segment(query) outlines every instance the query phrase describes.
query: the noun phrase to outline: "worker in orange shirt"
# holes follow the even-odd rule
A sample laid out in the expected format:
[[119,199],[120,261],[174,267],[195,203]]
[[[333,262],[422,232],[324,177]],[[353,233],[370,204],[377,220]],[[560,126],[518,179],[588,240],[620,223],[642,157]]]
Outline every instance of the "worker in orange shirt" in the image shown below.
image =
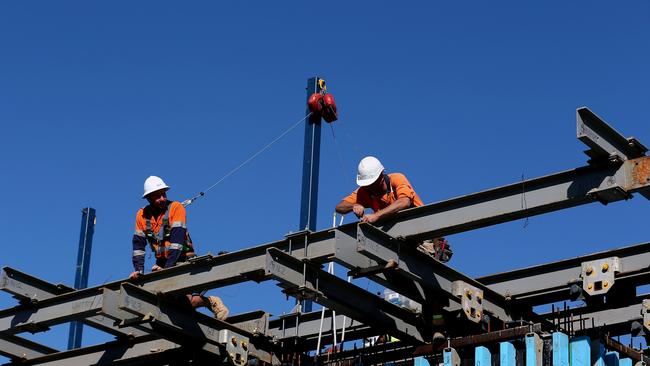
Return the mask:
[[[423,202],[414,190],[407,178],[401,173],[386,174],[384,167],[378,159],[372,156],[368,156],[359,161],[356,182],[359,187],[337,205],[335,209],[337,213],[346,214],[352,211],[362,222],[373,223],[386,219],[398,212],[407,208],[423,206]],[[442,262],[448,262],[453,254],[445,238],[437,238],[432,240],[426,240],[418,245],[417,249]],[[429,306],[432,311],[431,322],[433,333],[432,340],[434,344],[439,344],[445,340],[444,331],[445,326],[444,311],[444,304],[435,301]],[[372,209],[373,213],[365,214],[367,208]],[[388,339],[384,336],[384,342]]]
[[[172,267],[195,256],[194,249],[187,229],[185,208],[180,202],[168,200],[166,192],[169,188],[162,179],[156,176],[150,176],[144,181],[144,197],[150,204],[139,210],[136,216],[135,232],[132,241],[133,248],[132,261],[134,270],[128,278],[135,279],[144,273],[145,255],[145,249],[148,242],[151,249],[155,254],[156,262],[152,268],[152,272]],[[193,308],[204,307],[210,308],[217,319],[222,320],[228,316],[228,309],[219,297],[215,296],[206,297],[201,294],[192,294],[187,297]]]
[[[359,187],[337,205],[335,209],[337,213],[346,214],[352,211],[362,222],[373,223],[386,219],[398,212],[408,208],[422,206],[423,202],[414,190],[405,175],[400,173],[385,173],[384,167],[378,159],[372,156],[367,156],[359,162],[356,182]],[[426,240],[418,246],[419,250],[428,254],[442,262],[448,262],[453,254],[447,241],[443,238],[438,238],[431,240]],[[373,213],[368,214],[364,213],[367,208],[372,209]]]

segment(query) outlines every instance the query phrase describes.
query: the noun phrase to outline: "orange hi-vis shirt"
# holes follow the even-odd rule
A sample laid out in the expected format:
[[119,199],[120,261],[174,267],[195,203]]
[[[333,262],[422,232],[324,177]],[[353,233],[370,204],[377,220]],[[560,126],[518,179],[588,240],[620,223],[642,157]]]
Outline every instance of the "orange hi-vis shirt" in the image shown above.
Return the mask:
[[400,198],[407,197],[411,200],[411,207],[423,206],[423,203],[405,176],[400,173],[392,173],[388,175],[390,182],[390,191],[380,197],[370,195],[365,187],[360,187],[357,189],[344,199],[344,201],[353,204],[359,204],[366,208],[370,208],[375,212],[387,207]]
[[[161,213],[155,217],[153,216],[151,206],[147,206],[138,210],[136,217],[135,230],[133,238],[133,262],[135,270],[143,270],[145,249],[147,242],[146,230],[151,230],[157,239],[157,243],[153,245],[155,252],[158,264],[166,268],[174,266],[182,254],[186,254],[193,253],[193,248],[188,239],[185,208],[180,202],[174,201],[170,201],[166,211]],[[165,219],[167,219],[168,231],[166,237],[163,228]],[[147,218],[149,222],[149,228],[147,222]]]

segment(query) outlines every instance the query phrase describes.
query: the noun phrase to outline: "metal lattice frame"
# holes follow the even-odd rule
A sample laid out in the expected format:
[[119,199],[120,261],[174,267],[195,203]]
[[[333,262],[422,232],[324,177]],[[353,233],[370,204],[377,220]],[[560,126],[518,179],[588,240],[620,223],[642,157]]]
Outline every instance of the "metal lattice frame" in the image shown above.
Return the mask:
[[[346,324],[346,340],[355,340],[382,333],[398,337],[403,342],[378,358],[386,360],[409,353],[438,350],[425,345],[430,341],[432,306],[441,306],[447,319],[461,326],[454,328],[452,343],[458,347],[512,337],[526,330],[536,332],[557,328],[561,318],[563,327],[579,332],[610,331],[610,335],[630,333],[633,323],[645,327],[650,316],[650,302],[636,296],[635,289],[650,280],[650,243],[642,244],[475,279],[471,278],[415,250],[420,239],[452,234],[593,202],[607,203],[630,198],[636,192],[650,198],[650,157],[645,157],[646,148],[635,139],[626,139],[585,107],[577,110],[578,138],[590,147],[588,166],[399,212],[393,220],[378,227],[354,223],[318,232],[303,231],[286,236],[283,240],[218,256],[202,256],[180,266],[145,275],[129,283],[119,281],[77,291],[65,286],[54,285],[5,266],[0,277],[0,288],[16,297],[20,305],[0,311],[0,354],[27,364],[65,365],[118,362],[132,365],[179,360],[195,360],[243,365],[250,356],[270,364],[279,364],[283,354],[313,349],[321,335],[324,342],[332,343],[332,323]],[[263,311],[234,316],[223,322],[174,305],[173,296],[245,282],[276,280],[285,293],[301,300],[312,300],[338,313],[336,318],[327,310],[322,335],[320,312],[288,315],[272,319]],[[115,336],[115,342],[63,352],[20,338],[22,332],[39,332],[76,319]],[[348,268],[352,276],[365,276],[422,304],[423,312],[410,311],[390,303],[323,270],[322,265],[332,260]],[[584,298],[585,307],[542,314],[534,313],[533,305]],[[527,208],[521,208],[522,188],[526,192]],[[522,325],[523,320],[537,325]]]

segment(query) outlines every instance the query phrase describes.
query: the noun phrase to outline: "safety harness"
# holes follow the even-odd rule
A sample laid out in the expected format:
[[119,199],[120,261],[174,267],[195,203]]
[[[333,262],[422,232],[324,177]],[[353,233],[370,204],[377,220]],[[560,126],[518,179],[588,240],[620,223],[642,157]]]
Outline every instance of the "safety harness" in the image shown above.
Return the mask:
[[[145,236],[150,247],[156,258],[167,258],[168,249],[165,243],[170,243],[171,231],[171,226],[169,223],[169,207],[173,201],[168,201],[163,218],[161,227],[157,235],[154,232],[152,228],[152,216],[150,212],[145,212],[146,229],[144,231]],[[182,253],[184,254],[189,252],[193,252],[193,246],[187,232],[183,244]]]

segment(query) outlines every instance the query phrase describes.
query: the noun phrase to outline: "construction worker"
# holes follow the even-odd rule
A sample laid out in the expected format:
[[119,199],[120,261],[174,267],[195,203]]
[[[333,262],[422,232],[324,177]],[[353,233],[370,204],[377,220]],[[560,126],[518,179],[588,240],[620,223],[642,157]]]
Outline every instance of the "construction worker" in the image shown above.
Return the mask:
[[[400,173],[387,174],[383,165],[378,159],[372,156],[367,156],[362,159],[358,165],[356,182],[359,187],[337,205],[335,209],[337,213],[346,214],[352,211],[362,222],[373,223],[386,219],[398,212],[407,208],[423,206],[423,203],[405,176]],[[432,240],[426,240],[418,245],[417,249],[442,262],[447,262],[453,254],[445,238],[437,238]],[[432,340],[435,345],[445,340],[444,331],[445,324],[443,310],[445,304],[436,302],[430,305],[433,335]],[[378,338],[377,344],[384,343],[390,340],[390,336],[384,335]],[[367,208],[372,209],[373,213],[365,214]]]
[[[422,206],[423,203],[405,176],[400,173],[386,173],[383,165],[378,159],[372,156],[366,156],[359,162],[356,182],[359,187],[337,205],[335,209],[337,213],[346,214],[352,211],[362,222],[373,223],[386,219],[398,212],[408,208]],[[441,262],[448,262],[453,254],[447,241],[443,238],[438,238],[431,240],[427,240],[418,245],[418,250],[430,255]],[[373,213],[365,214],[367,208],[372,209]]]
[[[145,255],[145,249],[148,242],[151,249],[155,254],[156,262],[152,268],[152,272],[159,271],[165,268],[170,268],[195,256],[194,249],[186,225],[186,209],[180,202],[167,200],[167,192],[170,187],[160,178],[156,176],[150,176],[145,180],[143,198],[147,200],[150,204],[137,212],[136,218],[135,231],[132,242],[133,249],[132,259],[134,270],[128,278],[135,279],[144,273]],[[186,296],[193,308],[204,307],[211,309],[217,319],[222,320],[226,318],[229,311],[218,296],[210,296],[206,297],[201,294],[193,294]]]

